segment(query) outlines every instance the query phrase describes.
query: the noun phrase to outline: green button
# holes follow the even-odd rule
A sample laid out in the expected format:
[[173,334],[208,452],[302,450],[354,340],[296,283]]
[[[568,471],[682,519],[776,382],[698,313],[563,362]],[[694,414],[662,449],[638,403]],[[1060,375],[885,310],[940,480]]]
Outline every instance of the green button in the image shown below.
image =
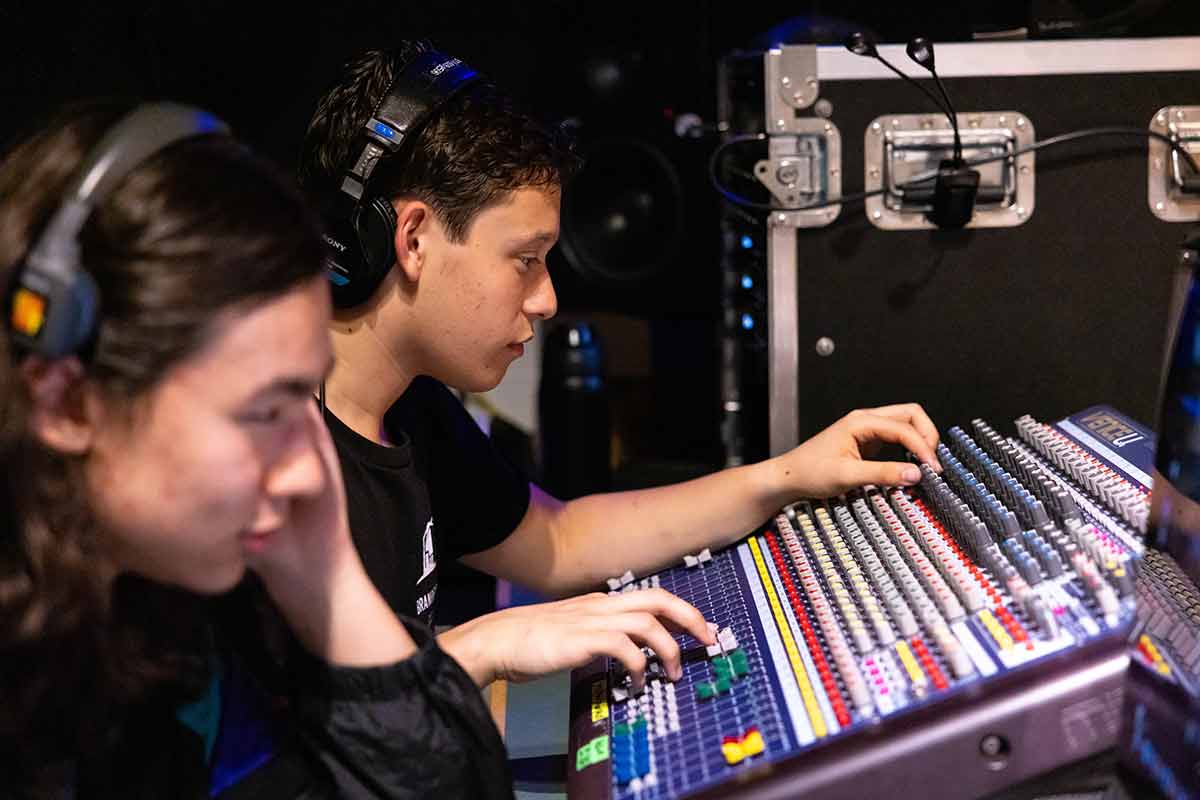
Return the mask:
[[626,736],[631,732],[627,723],[619,723],[613,728],[612,734],[614,737],[621,736]]
[[578,749],[577,753],[576,768],[577,772],[597,763],[603,762],[609,758],[609,742],[607,736],[600,736],[585,744]]
[[695,689],[697,699],[703,700],[711,699],[715,693],[715,688],[711,682],[702,682],[697,684]]
[[731,680],[727,677],[718,677],[715,683],[715,688],[718,693],[723,693],[728,692],[731,688]]

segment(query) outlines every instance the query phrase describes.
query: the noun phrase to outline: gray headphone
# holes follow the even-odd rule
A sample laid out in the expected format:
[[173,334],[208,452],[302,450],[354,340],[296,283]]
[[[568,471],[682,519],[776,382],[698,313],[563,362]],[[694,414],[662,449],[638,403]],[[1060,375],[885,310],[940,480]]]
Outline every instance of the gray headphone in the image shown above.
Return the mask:
[[79,235],[95,207],[102,203],[120,182],[148,158],[175,142],[198,136],[230,133],[227,125],[212,115],[199,109],[167,103],[141,105],[111,127],[83,161],[64,194],[63,200],[21,263],[16,266],[14,282],[8,297],[8,325],[14,342],[28,351],[51,359],[78,352],[94,335],[99,321],[100,299],[96,283],[80,259]]

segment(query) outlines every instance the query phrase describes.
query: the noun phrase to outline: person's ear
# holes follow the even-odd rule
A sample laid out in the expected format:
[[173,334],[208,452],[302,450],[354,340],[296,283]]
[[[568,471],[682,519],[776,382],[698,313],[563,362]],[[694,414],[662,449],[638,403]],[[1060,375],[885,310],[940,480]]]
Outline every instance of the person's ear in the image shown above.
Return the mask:
[[33,355],[21,364],[20,370],[31,396],[30,429],[45,446],[66,454],[79,455],[86,453],[94,443],[100,409],[96,403],[89,401],[83,366],[77,357],[73,356],[49,360]]
[[432,230],[433,214],[429,206],[418,200],[396,200],[395,205],[397,217],[394,244],[398,267],[405,278],[412,283],[418,282],[427,258]]

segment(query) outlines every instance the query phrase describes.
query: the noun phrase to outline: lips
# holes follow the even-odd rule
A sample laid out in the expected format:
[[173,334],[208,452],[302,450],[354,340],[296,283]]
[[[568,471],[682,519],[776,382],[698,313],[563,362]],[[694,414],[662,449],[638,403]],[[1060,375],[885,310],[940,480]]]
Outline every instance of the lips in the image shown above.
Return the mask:
[[259,553],[266,549],[277,532],[277,530],[268,530],[266,531],[245,532],[238,536],[244,551],[251,553]]
[[529,342],[534,338],[534,334],[532,332],[522,339],[508,345],[507,348],[519,356],[523,355],[525,344]]

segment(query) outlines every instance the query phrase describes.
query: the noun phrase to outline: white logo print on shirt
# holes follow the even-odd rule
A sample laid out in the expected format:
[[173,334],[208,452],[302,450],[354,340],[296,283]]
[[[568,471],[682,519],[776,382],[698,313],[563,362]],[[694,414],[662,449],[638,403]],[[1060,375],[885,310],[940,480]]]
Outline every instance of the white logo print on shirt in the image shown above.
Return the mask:
[[423,536],[423,572],[418,580],[418,584],[430,575],[436,568],[436,562],[434,554],[432,534],[433,520],[432,515],[425,528]]

